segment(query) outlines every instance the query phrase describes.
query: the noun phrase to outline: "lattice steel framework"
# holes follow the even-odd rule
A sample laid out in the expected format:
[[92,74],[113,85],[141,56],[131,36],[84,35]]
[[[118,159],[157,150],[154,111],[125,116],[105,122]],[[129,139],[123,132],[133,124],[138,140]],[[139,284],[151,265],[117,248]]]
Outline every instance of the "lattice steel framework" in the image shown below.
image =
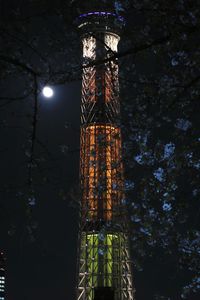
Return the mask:
[[119,124],[120,110],[119,97],[118,64],[116,59],[109,62],[109,56],[116,54],[119,40],[119,30],[123,25],[123,21],[119,16],[106,12],[91,12],[78,17],[78,25],[82,32],[83,56],[82,92],[81,113],[80,170],[80,176],[82,192],[81,209],[80,241],[78,287],[78,300],[88,300],[107,299],[101,295],[106,292],[110,300],[134,300],[133,291],[127,226],[126,217],[126,209],[124,205],[124,188],[121,140],[121,132]]

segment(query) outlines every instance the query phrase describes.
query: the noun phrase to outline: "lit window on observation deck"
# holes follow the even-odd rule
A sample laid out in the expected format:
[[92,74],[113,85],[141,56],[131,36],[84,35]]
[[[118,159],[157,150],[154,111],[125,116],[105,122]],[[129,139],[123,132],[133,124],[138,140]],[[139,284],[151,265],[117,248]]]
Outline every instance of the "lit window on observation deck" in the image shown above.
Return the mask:
[[82,92],[82,101],[85,103],[91,102],[95,102],[96,88],[96,70],[94,66],[90,66],[86,67],[88,63],[89,64],[96,59],[96,40],[94,37],[88,36],[90,37],[84,37],[82,41],[83,45],[83,67],[84,65],[83,71]]
[[[105,82],[105,102],[110,102],[118,97],[119,93],[119,89],[118,72],[118,65],[116,61],[111,60],[106,63]],[[118,44],[120,39],[119,36],[111,34],[105,34],[104,42],[106,46],[107,54],[108,58],[113,56],[118,50]]]
[[94,37],[90,36],[91,37],[84,37],[82,41],[83,45],[83,58],[89,58],[87,59],[95,60],[96,56],[96,39]]

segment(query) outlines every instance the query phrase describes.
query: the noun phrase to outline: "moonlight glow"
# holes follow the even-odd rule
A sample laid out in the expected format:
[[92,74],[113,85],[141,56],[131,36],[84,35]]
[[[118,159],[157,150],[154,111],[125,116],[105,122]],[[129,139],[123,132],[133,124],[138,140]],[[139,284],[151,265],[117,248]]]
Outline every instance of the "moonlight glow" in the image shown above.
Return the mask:
[[44,97],[48,98],[52,97],[54,93],[52,88],[51,88],[47,86],[43,88],[42,92],[44,96]]

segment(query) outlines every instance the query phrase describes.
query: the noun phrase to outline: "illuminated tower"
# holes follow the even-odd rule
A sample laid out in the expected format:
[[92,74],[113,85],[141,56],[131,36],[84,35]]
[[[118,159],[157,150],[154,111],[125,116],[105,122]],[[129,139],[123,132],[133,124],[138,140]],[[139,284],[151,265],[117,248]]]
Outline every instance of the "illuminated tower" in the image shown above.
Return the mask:
[[0,251],[0,300],[5,300],[5,260],[3,252]]
[[80,176],[82,193],[81,206],[81,221],[79,235],[80,247],[79,251],[78,286],[78,300],[134,300],[132,283],[131,266],[129,254],[129,248],[124,191],[121,138],[121,132],[119,123],[120,111],[119,95],[118,66],[117,59],[109,59],[116,56],[120,37],[120,33],[124,25],[124,18],[118,15],[113,8],[112,2],[89,0],[91,1],[73,1],[77,15],[76,22],[81,34],[83,49],[82,99],[81,104],[81,127],[80,150]]

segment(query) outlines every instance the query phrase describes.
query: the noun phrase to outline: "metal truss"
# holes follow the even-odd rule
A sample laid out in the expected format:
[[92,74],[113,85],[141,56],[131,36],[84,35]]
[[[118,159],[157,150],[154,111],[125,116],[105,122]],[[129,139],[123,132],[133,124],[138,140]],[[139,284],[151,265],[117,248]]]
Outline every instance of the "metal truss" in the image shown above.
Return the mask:
[[81,219],[79,235],[79,259],[78,290],[77,300],[96,300],[96,291],[100,288],[111,289],[114,300],[134,300],[134,296],[132,283],[131,264],[129,252],[129,245],[126,208],[124,204],[124,185],[121,140],[121,130],[119,124],[120,111],[119,94],[118,69],[117,61],[107,61],[102,64],[95,64],[96,61],[107,58],[115,51],[117,51],[118,35],[106,32],[91,34],[86,33],[83,37],[83,61],[84,65],[82,79],[81,125],[80,152],[80,179],[82,192],[81,209]]
[[104,225],[100,231],[82,232],[81,238],[80,261],[78,293],[78,300],[82,299],[93,300],[94,298],[94,289],[99,286],[111,287],[114,291],[115,299],[118,300],[133,299],[132,277],[131,273],[129,252],[128,245],[128,237],[122,232],[107,232]]

